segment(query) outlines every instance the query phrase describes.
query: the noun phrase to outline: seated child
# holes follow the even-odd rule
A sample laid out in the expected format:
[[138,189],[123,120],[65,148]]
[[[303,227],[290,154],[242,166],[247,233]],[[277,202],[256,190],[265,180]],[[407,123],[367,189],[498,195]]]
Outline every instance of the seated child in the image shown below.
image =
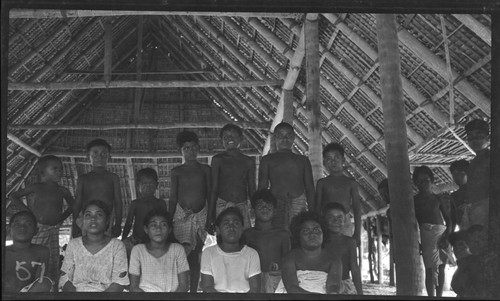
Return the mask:
[[120,180],[118,175],[107,170],[107,166],[110,155],[111,147],[104,139],[95,139],[88,143],[86,147],[92,168],[90,172],[82,175],[78,178],[76,191],[75,202],[73,212],[74,219],[72,237],[77,237],[82,235],[82,208],[86,207],[88,202],[94,200],[100,200],[106,203],[111,212],[109,227],[106,234],[113,237],[117,237],[121,235],[122,212],[122,204],[120,184]]
[[[59,245],[59,230],[60,226],[71,213],[74,200],[69,190],[59,184],[63,170],[62,162],[60,158],[52,155],[48,155],[40,158],[37,164],[40,175],[40,182],[31,184],[25,188],[11,194],[12,202],[14,205],[18,205],[32,211],[36,217],[38,226],[38,231],[31,241],[35,244],[39,244],[49,248],[50,255],[48,265],[46,268],[46,275],[50,278],[57,284],[59,273],[60,246]],[[33,199],[28,202],[28,208],[20,201],[20,197],[33,194]],[[68,209],[63,212],[64,199],[68,205]]]
[[105,232],[109,225],[111,212],[105,202],[98,200],[91,200],[83,209],[83,236],[70,240],[67,247],[65,256],[61,271],[61,275],[59,283],[59,288],[64,292],[121,292],[125,286],[129,285],[128,270],[125,245],[119,240],[106,235]]
[[314,212],[303,212],[293,218],[290,228],[292,235],[292,246],[293,248],[283,260],[282,269],[282,279],[276,291],[278,293],[309,293],[332,294],[338,294],[341,288],[342,270],[342,263],[338,257],[333,255],[328,251],[324,247],[328,234],[324,219],[318,214]]
[[37,231],[37,221],[35,215],[30,211],[24,210],[16,213],[11,217],[8,229],[13,240],[13,244],[5,247],[5,268],[3,276],[4,285],[3,287],[5,292],[13,293],[22,292],[52,292],[53,285],[52,280],[44,275],[47,266],[49,261],[49,250],[47,247],[31,243],[33,237]]
[[239,149],[243,136],[243,131],[239,126],[232,124],[226,124],[221,130],[220,134],[225,151],[214,156],[211,162],[212,178],[212,193],[210,199],[208,210],[208,224],[212,225],[215,218],[221,211],[231,206],[237,206],[241,210],[245,220],[244,225],[245,229],[251,227],[250,212],[248,204],[249,199],[255,190],[255,162],[252,158],[241,153]]
[[449,168],[450,172],[455,183],[459,186],[458,190],[451,193],[451,211],[452,231],[455,231],[456,225],[461,224],[461,220],[464,213],[464,209],[466,205],[466,200],[465,200],[467,188],[467,170],[469,166],[468,161],[462,159],[453,162]]
[[246,240],[248,246],[256,250],[259,255],[262,273],[261,278],[261,291],[264,293],[274,293],[281,278],[281,263],[282,259],[290,250],[290,232],[282,228],[277,228],[272,225],[272,219],[275,213],[277,201],[270,190],[265,189],[256,191],[250,200],[255,213],[255,227],[246,229],[243,234]]
[[[328,225],[329,237],[325,247],[331,254],[335,254],[342,262],[342,285],[339,294],[363,294],[360,270],[357,261],[356,239],[342,234],[342,231],[347,213],[345,208],[340,203],[327,203],[324,211],[326,220]],[[352,278],[350,277],[349,272],[351,272]]]
[[177,143],[184,160],[183,164],[172,169],[171,172],[171,184],[169,205],[169,209],[173,216],[173,229],[175,238],[185,247],[190,270],[190,293],[196,293],[198,289],[199,276],[200,270],[200,256],[207,234],[206,230],[207,226],[207,202],[209,198],[211,189],[210,168],[208,165],[199,163],[197,157],[199,149],[198,138],[195,132],[184,131],[177,134]]
[[132,250],[129,269],[130,279],[130,292],[187,292],[189,288],[189,268],[184,248],[179,243],[173,243],[169,241],[169,235],[173,230],[172,218],[167,211],[153,209],[147,213],[143,220],[143,228],[148,238],[146,243],[135,245]]
[[[315,210],[320,213],[327,203],[334,202],[340,203],[348,212],[342,234],[349,236],[353,236],[356,240],[358,247],[360,244],[361,222],[361,205],[357,181],[343,174],[343,165],[345,160],[344,153],[344,149],[339,143],[330,143],[323,149],[323,163],[330,175],[318,180],[316,188],[315,203]],[[354,217],[354,227],[352,224],[351,217]]]
[[278,227],[288,229],[291,219],[301,211],[313,210],[314,194],[314,185],[311,164],[309,158],[303,155],[293,153],[292,148],[295,137],[295,133],[292,125],[282,122],[275,127],[275,136],[277,151],[262,157],[259,167],[259,173],[258,190],[265,189],[269,187],[278,200],[276,214],[273,219],[273,224]]
[[[127,255],[129,259],[132,247],[140,243],[145,243],[147,240],[147,235],[143,223],[144,218],[149,211],[154,210],[161,210],[166,211],[166,203],[164,200],[156,198],[155,194],[158,184],[158,179],[157,172],[151,168],[143,168],[137,172],[138,193],[139,197],[131,202],[122,235],[123,239],[122,239],[127,249]],[[130,231],[132,226],[132,221],[134,224],[132,235],[128,237]]]
[[216,220],[217,245],[208,247],[203,251],[201,259],[201,287],[204,292],[255,293],[260,293],[260,262],[258,252],[244,244],[242,235],[243,229],[243,217],[240,211],[237,207],[229,207],[221,212]]

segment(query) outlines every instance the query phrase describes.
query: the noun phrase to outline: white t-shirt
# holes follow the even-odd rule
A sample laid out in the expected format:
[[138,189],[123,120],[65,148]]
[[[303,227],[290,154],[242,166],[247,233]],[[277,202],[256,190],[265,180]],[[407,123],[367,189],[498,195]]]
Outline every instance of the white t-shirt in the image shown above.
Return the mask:
[[245,245],[239,252],[225,253],[218,245],[214,245],[205,249],[202,254],[201,261],[201,273],[213,276],[214,280],[214,287],[218,292],[241,293],[247,293],[250,289],[248,279],[261,273],[259,256],[256,250]]
[[178,274],[189,271],[189,267],[184,249],[180,244],[175,243],[171,243],[167,252],[159,258],[157,258],[150,254],[147,249],[145,244],[138,244],[132,248],[129,266],[129,273],[133,275],[140,276],[139,288],[147,292],[172,292],[176,290],[179,284],[178,279]]

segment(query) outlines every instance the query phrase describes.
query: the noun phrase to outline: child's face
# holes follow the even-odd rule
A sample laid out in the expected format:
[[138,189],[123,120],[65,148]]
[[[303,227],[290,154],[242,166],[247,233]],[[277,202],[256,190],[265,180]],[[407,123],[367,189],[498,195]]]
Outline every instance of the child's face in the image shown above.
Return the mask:
[[345,214],[340,210],[336,209],[332,209],[327,211],[326,216],[325,215],[327,222],[328,226],[328,230],[333,233],[340,233],[343,228],[345,220]]
[[243,225],[241,219],[237,215],[232,213],[227,213],[222,219],[220,223],[216,228],[217,233],[220,233],[223,242],[230,243],[234,244],[239,242],[241,236],[243,231]]
[[48,162],[47,163],[43,171],[42,170],[42,175],[45,179],[50,180],[55,182],[59,182],[61,178],[63,170],[62,162],[61,162],[57,160],[52,160]]
[[330,151],[326,152],[325,156],[323,159],[324,166],[325,166],[329,173],[340,172],[342,172],[343,168],[344,158],[340,152],[335,150]]
[[321,247],[323,240],[323,233],[320,224],[314,221],[306,221],[301,225],[300,234],[300,244],[303,249],[312,250],[316,249]]
[[37,231],[37,225],[31,217],[24,215],[16,217],[16,218],[10,225],[10,229],[12,238],[14,242],[30,242]]
[[257,220],[266,222],[272,220],[273,217],[275,212],[275,208],[273,207],[272,203],[269,203],[262,200],[258,200],[256,203],[255,208],[255,216]]
[[87,206],[83,214],[83,225],[84,229],[86,229],[88,233],[95,234],[104,233],[107,227],[107,220],[105,212],[101,208],[97,206],[92,204],[92,205]]
[[415,182],[415,184],[420,192],[429,192],[431,188],[431,182],[430,176],[424,173],[421,173],[417,175]]
[[191,161],[196,160],[199,150],[199,145],[195,142],[185,142],[181,148],[181,153],[185,161]]
[[158,182],[157,181],[150,177],[141,177],[138,184],[139,184],[139,192],[142,197],[149,197],[154,195],[157,187],[158,186]]
[[278,150],[285,149],[291,149],[293,145],[295,137],[295,134],[293,130],[288,128],[279,128],[275,133],[275,139],[276,145]]
[[222,134],[222,141],[223,145],[226,150],[239,148],[242,139],[238,132],[236,130],[232,129],[227,129],[229,130],[225,130]]
[[477,129],[475,129],[468,132],[467,133],[467,138],[469,146],[476,152],[480,151],[486,148],[487,146],[488,140],[488,136],[484,131]]
[[93,167],[106,167],[108,161],[110,157],[110,155],[107,147],[103,146],[94,146],[90,149],[89,154],[89,158],[91,163]]
[[465,171],[453,170],[452,172],[451,170],[452,177],[454,181],[457,185],[461,186],[467,183],[467,174]]
[[148,225],[144,226],[144,230],[152,242],[162,243],[162,242],[166,241],[167,238],[171,230],[165,217],[159,216],[154,216],[150,221]]

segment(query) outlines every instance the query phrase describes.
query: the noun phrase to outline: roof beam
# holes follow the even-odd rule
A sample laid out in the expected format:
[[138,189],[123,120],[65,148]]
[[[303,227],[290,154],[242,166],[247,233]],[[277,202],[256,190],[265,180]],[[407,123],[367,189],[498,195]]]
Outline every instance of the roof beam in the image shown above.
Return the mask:
[[474,33],[478,36],[487,44],[491,47],[491,30],[475,19],[472,15],[468,14],[452,14],[452,16],[459,20],[462,23]]
[[7,138],[20,146],[31,153],[37,156],[37,157],[41,157],[41,153],[17,137],[10,133],[7,133]]

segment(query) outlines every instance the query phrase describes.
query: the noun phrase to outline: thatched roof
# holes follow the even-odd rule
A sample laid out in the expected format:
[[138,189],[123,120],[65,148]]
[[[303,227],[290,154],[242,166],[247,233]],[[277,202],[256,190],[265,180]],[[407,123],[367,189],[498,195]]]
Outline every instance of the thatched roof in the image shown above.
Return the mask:
[[[158,129],[158,124],[183,123],[172,125],[178,129],[206,122],[209,130],[200,136],[214,142],[203,149],[208,153],[221,149],[213,125],[231,121],[246,124],[246,151],[256,154],[262,152],[281,97],[283,83],[292,72],[298,73],[293,89],[295,118],[293,124],[297,133],[296,150],[305,154],[308,150],[307,116],[305,109],[305,61],[295,57],[305,18],[304,13],[223,13],[219,14],[197,13],[61,10],[13,10],[9,18],[8,93],[7,193],[17,188],[29,177],[38,154],[57,153],[65,159],[65,184],[71,187],[86,163],[82,153],[86,142],[98,136],[115,137],[113,162],[124,183],[124,193],[129,203],[134,185],[127,186],[135,171],[144,165],[155,164],[165,169],[180,162],[172,144],[176,131]],[[406,114],[410,165],[429,165],[434,170],[438,190],[449,190],[455,187],[447,166],[453,161],[474,156],[465,143],[464,123],[471,118],[490,118],[491,20],[487,14],[398,14],[401,66]],[[323,144],[336,141],[345,146],[349,172],[360,185],[366,213],[385,206],[377,194],[376,185],[387,176],[382,106],[380,89],[375,18],[371,13],[326,13],[316,15],[319,23],[322,132]],[[144,88],[156,81],[174,81],[204,81],[207,87],[196,89],[117,89],[113,85]],[[179,91],[190,94],[194,120],[168,119],[169,112],[178,111],[180,96]],[[132,124],[154,124],[143,129],[101,128],[105,124]],[[449,78],[453,79],[453,104],[450,108]],[[126,135],[134,135],[136,143],[125,145]],[[106,71],[110,77],[109,88],[102,87]],[[199,120],[200,108],[207,111],[205,120]],[[84,84],[78,86],[74,84],[54,86],[56,82]],[[145,136],[153,142],[139,144]],[[112,47],[112,52],[106,52],[105,47]],[[141,114],[134,115],[139,107]]]

